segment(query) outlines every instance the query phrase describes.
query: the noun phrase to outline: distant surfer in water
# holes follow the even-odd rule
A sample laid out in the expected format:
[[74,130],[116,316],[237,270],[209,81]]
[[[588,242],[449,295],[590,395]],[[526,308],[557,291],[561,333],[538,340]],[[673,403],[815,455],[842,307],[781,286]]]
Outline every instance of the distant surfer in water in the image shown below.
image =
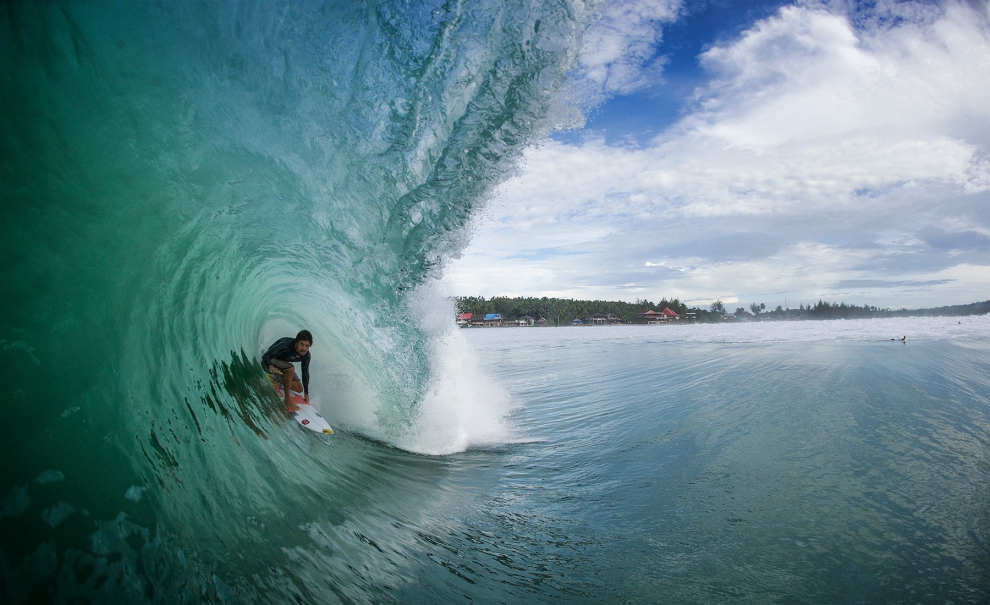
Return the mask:
[[[262,364],[268,372],[276,377],[283,387],[285,405],[292,411],[297,408],[290,398],[290,389],[299,392],[303,392],[306,402],[309,402],[308,388],[309,384],[309,366],[311,358],[309,351],[313,341],[312,334],[307,330],[301,330],[295,338],[289,337],[281,338],[272,345],[262,357]],[[302,368],[302,381],[295,374],[293,362],[301,362]]]

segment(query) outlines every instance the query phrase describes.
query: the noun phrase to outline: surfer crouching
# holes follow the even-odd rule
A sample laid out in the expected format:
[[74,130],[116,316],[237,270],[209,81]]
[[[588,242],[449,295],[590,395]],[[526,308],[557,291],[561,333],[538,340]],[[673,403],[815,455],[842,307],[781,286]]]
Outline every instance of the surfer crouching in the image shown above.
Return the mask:
[[[312,334],[307,330],[301,330],[295,338],[289,337],[281,338],[272,345],[262,357],[262,364],[269,373],[276,377],[276,380],[282,384],[285,404],[291,410],[296,408],[290,398],[290,389],[299,392],[304,392],[305,401],[309,402],[308,388],[309,384],[309,366],[311,358],[309,351],[313,341]],[[301,362],[302,368],[302,381],[295,374],[293,362]]]

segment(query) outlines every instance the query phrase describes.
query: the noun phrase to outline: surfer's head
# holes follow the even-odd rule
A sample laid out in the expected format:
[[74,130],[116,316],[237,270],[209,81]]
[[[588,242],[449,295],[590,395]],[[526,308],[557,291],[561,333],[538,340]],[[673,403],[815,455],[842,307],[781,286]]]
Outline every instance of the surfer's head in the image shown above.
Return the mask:
[[307,330],[301,330],[297,335],[294,344],[297,354],[304,355],[307,353],[313,342],[313,338],[311,332]]

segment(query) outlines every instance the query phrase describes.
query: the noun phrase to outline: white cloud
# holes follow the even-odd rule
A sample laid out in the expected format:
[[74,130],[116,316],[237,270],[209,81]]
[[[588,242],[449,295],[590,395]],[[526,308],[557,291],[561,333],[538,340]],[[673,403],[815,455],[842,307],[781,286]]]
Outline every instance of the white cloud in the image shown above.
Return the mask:
[[[858,30],[845,15],[828,12],[821,5],[787,6],[773,17],[757,23],[736,40],[710,49],[701,57],[714,78],[697,93],[695,110],[644,149],[607,145],[600,139],[573,146],[552,142],[528,151],[522,172],[502,186],[495,216],[451,271],[453,284],[472,282],[471,293],[551,294],[604,298],[679,296],[686,299],[818,298],[863,297],[857,301],[883,305],[958,303],[987,297],[984,282],[990,257],[986,208],[990,203],[990,41],[986,21],[963,6],[900,8],[912,21],[857,18]],[[605,54],[588,65],[608,65]]]
[[663,59],[654,57],[657,46],[661,40],[661,31],[659,24],[676,20],[681,4],[680,0],[620,0],[606,5],[601,16],[586,31],[579,59],[577,79],[579,88],[589,104],[595,104],[605,97],[620,94],[628,94],[655,84],[663,65]]
[[954,5],[930,25],[904,24],[897,27],[855,32],[846,17],[811,8],[786,7],[774,18],[763,21],[730,46],[712,48],[701,59],[718,77],[702,94],[704,109],[689,120],[690,126],[739,147],[760,147],[868,132],[896,138],[955,134],[954,122],[972,115],[985,117],[990,103],[990,86],[985,85],[989,71],[986,29],[969,9]]

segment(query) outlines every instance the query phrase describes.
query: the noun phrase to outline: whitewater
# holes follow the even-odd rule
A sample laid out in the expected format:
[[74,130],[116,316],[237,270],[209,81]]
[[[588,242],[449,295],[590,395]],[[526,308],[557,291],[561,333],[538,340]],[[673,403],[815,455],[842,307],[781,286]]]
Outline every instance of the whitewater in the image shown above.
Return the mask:
[[[0,603],[93,602],[175,603],[696,602],[984,602],[990,598],[990,421],[987,403],[990,326],[984,318],[483,330],[456,330],[453,304],[439,283],[444,264],[467,245],[472,220],[527,146],[582,119],[567,89],[583,33],[598,7],[583,3],[382,3],[6,3],[0,14],[0,191],[3,197],[0,278]],[[304,327],[314,333],[311,397],[338,434],[313,435],[290,422],[265,381],[259,359],[267,345]]]

